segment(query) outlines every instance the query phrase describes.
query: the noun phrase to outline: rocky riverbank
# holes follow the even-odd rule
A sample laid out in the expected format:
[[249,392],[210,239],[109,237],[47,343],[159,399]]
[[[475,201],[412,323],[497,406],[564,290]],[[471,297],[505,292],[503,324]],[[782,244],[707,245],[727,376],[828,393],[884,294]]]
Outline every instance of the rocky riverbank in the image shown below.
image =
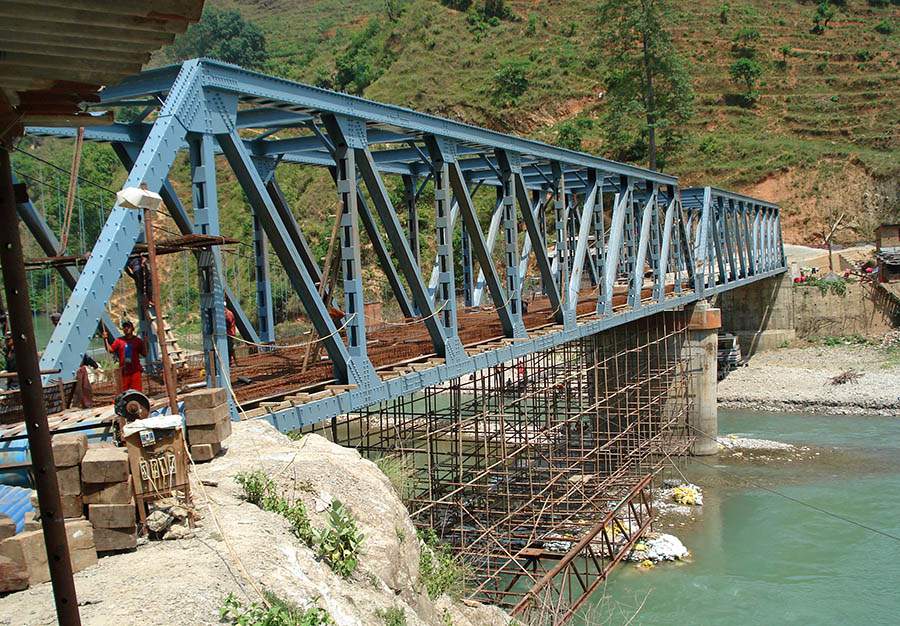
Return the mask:
[[[500,609],[458,599],[429,587],[426,572],[420,569],[422,547],[406,510],[386,476],[374,464],[361,458],[356,451],[339,447],[314,434],[294,442],[263,421],[235,422],[227,453],[196,469],[191,481],[199,522],[194,531],[175,541],[142,541],[137,550],[103,558],[97,564],[74,575],[83,623],[97,626],[221,624],[220,610],[236,602],[245,606],[275,596],[303,611],[319,611],[302,623],[359,626],[387,623],[385,615],[409,626],[480,625],[501,626],[511,621]],[[276,483],[282,493],[304,503],[312,529],[327,525],[327,509],[319,503],[340,500],[362,534],[358,566],[349,576],[339,575],[300,540],[286,516],[265,510],[243,499],[245,492],[234,478],[243,472],[259,472]],[[50,582],[0,598],[0,624],[56,624],[56,619]],[[224,623],[258,623],[233,619]]]
[[[746,366],[734,371],[718,385],[718,399],[720,407],[774,412],[778,411],[843,415],[879,415],[900,416],[900,355],[897,350],[867,345],[818,346],[790,347],[760,353],[751,358]],[[850,370],[860,375],[853,381],[837,385],[831,384],[831,379]]]

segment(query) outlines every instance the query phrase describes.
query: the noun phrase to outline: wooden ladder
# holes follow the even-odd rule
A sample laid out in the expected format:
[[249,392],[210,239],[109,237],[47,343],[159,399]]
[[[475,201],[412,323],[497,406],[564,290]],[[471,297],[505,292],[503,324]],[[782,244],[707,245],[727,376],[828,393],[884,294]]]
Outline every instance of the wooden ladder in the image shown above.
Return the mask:
[[[172,329],[165,315],[163,318],[164,340],[167,347],[170,361],[174,367],[179,368],[186,366],[185,351],[180,347]],[[159,343],[161,335],[158,328],[155,308],[148,306],[147,315],[154,333]]]

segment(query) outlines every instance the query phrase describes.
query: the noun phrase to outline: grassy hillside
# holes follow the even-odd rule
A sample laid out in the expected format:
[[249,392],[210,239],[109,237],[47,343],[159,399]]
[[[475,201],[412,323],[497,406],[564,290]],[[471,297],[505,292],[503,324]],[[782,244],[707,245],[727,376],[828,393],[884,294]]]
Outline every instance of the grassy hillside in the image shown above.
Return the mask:
[[[787,241],[813,243],[829,219],[846,211],[842,241],[870,240],[874,226],[883,219],[899,220],[900,143],[896,95],[900,89],[900,6],[872,7],[867,0],[848,0],[822,35],[810,34],[816,4],[791,0],[730,0],[726,24],[720,18],[723,5],[720,0],[697,0],[677,5],[671,26],[674,43],[687,61],[696,94],[695,111],[684,147],[676,154],[667,156],[667,169],[680,177],[683,185],[711,184],[749,192],[782,203]],[[301,81],[345,88],[377,100],[395,103],[508,132],[556,142],[561,127],[581,128],[583,150],[606,154],[599,120],[605,106],[602,82],[604,56],[597,46],[596,0],[506,0],[513,17],[493,23],[447,8],[435,0],[401,0],[402,14],[394,22],[388,18],[384,0],[206,0],[211,6],[237,9],[265,31],[271,56],[264,71]],[[280,181],[300,221],[323,257],[336,198],[326,173],[312,168],[281,168]],[[755,28],[761,36],[756,45],[764,69],[757,106],[746,109],[734,103],[738,87],[729,80],[732,38],[741,27]],[[250,216],[233,176],[223,166],[219,179],[224,233],[251,242]],[[91,146],[82,165],[90,177],[115,190],[124,178],[107,147]],[[252,311],[252,249],[244,244],[228,255],[230,280]],[[511,63],[524,67],[528,88],[516,102],[499,103],[492,95],[496,74]],[[81,187],[89,208],[84,240],[93,241],[103,214],[97,203],[110,203],[110,194]],[[30,148],[54,163],[68,168],[72,142],[44,141],[29,143]],[[275,300],[281,318],[289,318],[298,305],[275,262]],[[187,300],[180,295],[197,285],[192,269],[178,267],[178,282],[165,285],[175,306]],[[48,186],[40,202],[56,225],[67,179],[53,180],[62,193]],[[17,154],[18,171],[47,181],[51,171]],[[184,201],[190,200],[187,168],[182,156],[172,175]],[[367,262],[374,297],[379,295],[379,270]],[[423,231],[430,229],[427,197],[422,204]],[[493,194],[485,191],[477,199],[486,211]],[[40,197],[39,185],[33,185],[32,194]],[[165,52],[153,61],[166,62]]]
[[[845,205],[853,213],[861,204],[859,194],[867,194],[865,216],[858,216],[859,232],[844,232],[847,239],[863,238],[880,215],[897,214],[897,184],[900,113],[897,106],[900,11],[896,5],[874,7],[864,0],[848,0],[822,35],[811,34],[816,3],[791,0],[731,0],[726,24],[720,19],[723,3],[715,0],[678,3],[672,25],[675,44],[688,61],[697,97],[695,114],[686,148],[670,159],[671,168],[687,184],[713,184],[760,193],[784,204],[791,239],[810,242],[823,216]],[[349,48],[371,67],[375,80],[362,91],[367,97],[397,103],[502,130],[554,141],[561,123],[580,118],[596,120],[603,107],[601,77],[603,56],[596,46],[595,0],[506,2],[516,17],[494,26],[431,0],[412,0],[403,4],[405,13],[393,24],[386,17],[383,1],[210,0],[214,6],[236,8],[266,30],[272,55],[269,71],[302,81],[323,83],[335,75],[336,64]],[[757,47],[764,66],[760,101],[752,110],[731,104],[737,87],[730,82],[731,40],[741,26],[759,30]],[[525,62],[530,87],[516,105],[498,106],[490,98],[493,75],[508,62]],[[604,153],[599,125],[585,129],[584,149]],[[894,27],[890,35],[875,31],[881,21]]]

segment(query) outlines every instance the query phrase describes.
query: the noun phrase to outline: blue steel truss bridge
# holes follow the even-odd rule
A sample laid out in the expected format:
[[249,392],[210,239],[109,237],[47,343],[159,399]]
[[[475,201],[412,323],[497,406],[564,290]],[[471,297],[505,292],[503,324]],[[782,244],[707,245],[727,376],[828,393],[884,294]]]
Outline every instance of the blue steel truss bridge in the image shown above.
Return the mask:
[[[221,237],[217,182],[227,167],[243,191],[254,234],[256,291],[252,302],[240,301],[225,282],[221,248],[204,244],[192,249],[198,268],[205,383],[220,386],[253,371],[258,379],[232,388],[241,419],[265,418],[282,431],[313,428],[374,458],[390,455],[413,467],[408,504],[417,523],[434,529],[471,563],[473,595],[552,623],[568,620],[614,564],[622,559],[650,522],[649,485],[662,460],[691,446],[687,318],[694,303],[786,271],[777,205],[712,187],[681,189],[674,176],[258,73],[203,58],[142,73],[101,91],[101,109],[137,108],[135,120],[87,126],[84,140],[110,143],[129,174],[124,185],[158,192],[185,241]],[[115,205],[83,266],[56,265],[72,292],[41,359],[48,378],[71,379],[99,326],[115,327],[105,307],[144,231],[140,212]],[[292,167],[326,168],[335,184],[334,263],[325,263],[312,252],[324,242],[309,241],[279,184],[279,172]],[[313,331],[302,338],[275,336],[270,261],[281,265]],[[362,245],[369,246],[402,316],[381,324],[367,323]],[[49,257],[58,253],[56,235],[23,193],[18,213]],[[225,304],[235,313],[242,340],[259,350],[230,371],[225,323]],[[191,197],[180,198],[169,177],[178,154],[188,155]],[[28,128],[32,136],[75,137],[76,128]],[[487,193],[494,208],[484,221],[475,206]],[[434,229],[422,232],[420,214],[427,212]],[[402,199],[389,192],[399,177]]]

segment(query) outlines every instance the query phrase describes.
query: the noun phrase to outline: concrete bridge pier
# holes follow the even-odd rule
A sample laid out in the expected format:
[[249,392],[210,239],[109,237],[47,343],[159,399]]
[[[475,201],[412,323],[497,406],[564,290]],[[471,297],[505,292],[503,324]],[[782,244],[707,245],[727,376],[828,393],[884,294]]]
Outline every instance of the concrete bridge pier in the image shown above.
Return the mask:
[[704,300],[695,304],[690,312],[688,327],[688,336],[684,346],[684,355],[689,361],[689,394],[692,399],[688,420],[696,439],[691,450],[692,454],[700,456],[717,454],[718,445],[715,439],[718,435],[717,414],[717,338],[718,330],[721,326],[721,311],[712,307]]

